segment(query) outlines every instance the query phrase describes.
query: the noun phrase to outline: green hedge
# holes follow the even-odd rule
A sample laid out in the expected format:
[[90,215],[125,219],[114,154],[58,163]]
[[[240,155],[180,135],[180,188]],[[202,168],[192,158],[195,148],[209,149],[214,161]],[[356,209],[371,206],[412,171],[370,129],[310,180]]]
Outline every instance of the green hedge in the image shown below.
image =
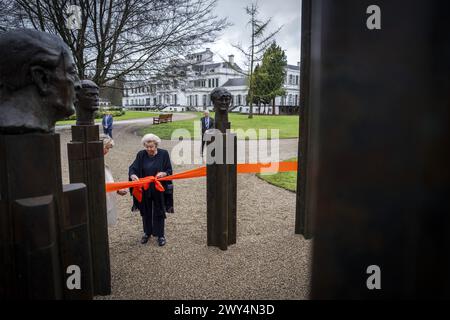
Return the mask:
[[[111,113],[113,117],[117,117],[125,115],[126,111],[123,109],[119,107],[113,107],[115,108],[111,108],[108,110],[102,110],[96,111],[94,115],[95,119],[102,119],[104,115],[108,112],[112,112]],[[68,117],[63,120],[76,120],[76,113],[75,113],[69,117]]]
[[116,106],[112,106],[110,107],[106,107],[101,110],[114,111],[123,111],[123,108],[121,107]]

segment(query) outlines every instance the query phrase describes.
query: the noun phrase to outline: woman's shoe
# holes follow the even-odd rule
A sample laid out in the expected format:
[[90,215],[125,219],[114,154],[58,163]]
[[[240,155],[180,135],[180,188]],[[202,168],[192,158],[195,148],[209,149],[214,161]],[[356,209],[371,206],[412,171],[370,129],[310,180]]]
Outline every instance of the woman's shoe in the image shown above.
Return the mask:
[[159,246],[164,246],[166,244],[166,240],[165,237],[158,237],[158,242]]
[[145,234],[142,238],[141,240],[141,244],[143,244],[147,243],[150,237],[150,236]]

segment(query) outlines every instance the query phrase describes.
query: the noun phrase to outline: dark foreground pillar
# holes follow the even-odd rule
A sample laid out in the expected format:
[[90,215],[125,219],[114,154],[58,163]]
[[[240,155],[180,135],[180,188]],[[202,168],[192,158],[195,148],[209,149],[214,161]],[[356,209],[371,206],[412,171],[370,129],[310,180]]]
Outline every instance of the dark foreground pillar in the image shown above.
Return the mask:
[[[450,298],[450,199],[448,191],[450,176],[449,136],[450,48],[450,3],[446,1],[354,1],[314,0],[312,10],[311,67],[311,96],[309,145],[316,156],[311,164],[313,171],[309,194],[315,221],[311,297],[315,299],[380,298]],[[381,30],[369,30],[365,23],[370,16],[366,11],[371,4],[377,4],[381,10]],[[380,289],[371,286],[376,285],[377,271],[368,266],[379,266]]]
[[[216,246],[223,250],[227,250],[228,245],[236,244],[236,235],[237,217],[236,213],[237,187],[237,150],[236,135],[229,133],[224,134],[217,131],[210,138],[208,133],[206,139],[212,142],[220,140],[218,137],[222,137],[222,143],[216,143],[215,146],[223,149],[224,160],[222,164],[218,163],[207,164],[207,246]],[[215,156],[215,152],[211,152],[211,148],[213,144],[208,143],[207,148],[208,159],[211,153]],[[227,159],[226,149],[230,150]]]
[[68,266],[78,266],[81,273],[80,290],[69,289],[67,285],[64,286],[64,298],[67,300],[89,300],[93,298],[93,286],[92,263],[90,237],[88,223],[88,201],[86,184],[71,184],[63,186],[63,201],[64,213],[60,228],[61,236],[61,245],[65,248],[62,255],[63,265]]
[[60,169],[59,136],[54,134],[25,134],[21,135],[0,135],[0,163],[1,187],[0,238],[0,296],[4,298],[31,299],[63,299],[62,285],[63,281],[63,274],[59,259],[58,230],[58,213],[61,209],[61,199],[62,187]]
[[78,126],[72,126],[72,140],[68,145],[69,172],[71,183],[84,183],[87,187],[88,209],[89,214],[88,218],[90,234],[90,242],[92,261],[93,281],[94,295],[109,295],[111,292],[111,285],[110,264],[108,230],[107,222],[105,184],[104,166],[103,145],[99,138],[98,126],[94,125],[82,125]]

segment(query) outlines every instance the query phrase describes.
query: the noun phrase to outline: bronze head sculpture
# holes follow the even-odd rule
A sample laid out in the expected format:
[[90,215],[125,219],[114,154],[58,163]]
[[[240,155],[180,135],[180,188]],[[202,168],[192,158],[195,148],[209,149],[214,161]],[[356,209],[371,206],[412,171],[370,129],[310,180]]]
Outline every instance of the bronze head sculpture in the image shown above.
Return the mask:
[[93,81],[89,80],[81,80],[81,87],[77,91],[76,95],[77,99],[75,105],[77,116],[76,125],[94,125],[94,113],[98,110],[99,102],[99,89],[97,85]]
[[213,103],[214,107],[215,115],[215,124],[217,129],[224,133],[229,127],[228,116],[228,112],[230,108],[232,97],[229,91],[222,87],[218,87],[213,90],[210,94],[210,98]]
[[27,29],[19,29],[0,34],[0,133],[53,132],[55,122],[71,115],[74,111],[75,90],[79,88],[80,84],[72,54],[69,48],[59,37],[44,32]]

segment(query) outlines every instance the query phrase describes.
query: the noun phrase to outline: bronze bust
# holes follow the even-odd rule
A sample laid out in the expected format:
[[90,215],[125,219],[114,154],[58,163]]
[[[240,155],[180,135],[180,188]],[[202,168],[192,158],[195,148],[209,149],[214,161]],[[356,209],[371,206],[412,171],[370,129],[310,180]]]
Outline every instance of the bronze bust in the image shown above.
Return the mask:
[[55,122],[71,115],[74,111],[75,90],[79,88],[80,84],[72,54],[69,48],[59,37],[44,32],[27,29],[18,29],[0,34],[0,133],[54,132]]
[[213,90],[210,94],[211,101],[213,102],[215,114],[215,125],[216,129],[217,129],[223,133],[225,133],[227,128],[229,130],[228,112],[231,108],[230,105],[232,97],[229,91],[222,87],[218,87]]
[[94,125],[94,113],[98,110],[99,100],[99,89],[97,85],[93,81],[89,80],[81,80],[81,88],[78,89],[76,94],[77,100],[75,104],[76,111],[77,117],[76,125]]

